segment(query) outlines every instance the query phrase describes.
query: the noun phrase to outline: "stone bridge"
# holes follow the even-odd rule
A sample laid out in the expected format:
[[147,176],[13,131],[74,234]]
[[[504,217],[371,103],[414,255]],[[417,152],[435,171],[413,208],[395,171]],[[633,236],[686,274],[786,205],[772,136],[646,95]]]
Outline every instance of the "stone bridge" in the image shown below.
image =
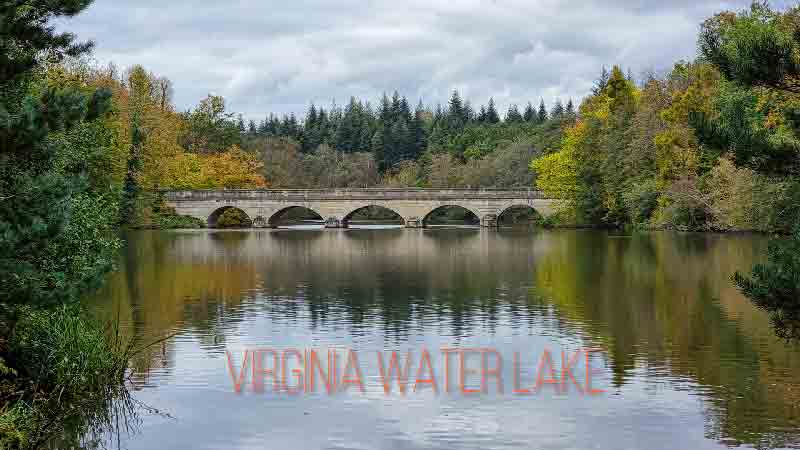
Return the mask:
[[290,208],[302,207],[319,214],[325,221],[326,227],[332,228],[347,227],[349,221],[355,212],[370,206],[382,207],[395,212],[402,218],[406,227],[413,228],[424,227],[431,212],[444,207],[461,207],[471,212],[480,219],[481,226],[488,227],[497,226],[499,216],[511,207],[529,207],[544,216],[554,213],[555,200],[545,198],[542,192],[531,189],[388,189],[275,190],[227,190],[163,191],[165,202],[180,215],[190,216],[206,221],[210,227],[214,227],[219,216],[227,209],[236,208],[247,214],[256,227],[274,227],[279,216]]

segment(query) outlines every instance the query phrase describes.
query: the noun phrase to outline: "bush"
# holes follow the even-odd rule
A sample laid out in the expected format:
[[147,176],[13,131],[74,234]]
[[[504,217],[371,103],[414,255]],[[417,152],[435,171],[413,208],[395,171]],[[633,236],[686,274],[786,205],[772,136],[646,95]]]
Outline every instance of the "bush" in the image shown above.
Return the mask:
[[154,220],[155,226],[159,229],[194,229],[205,228],[206,224],[203,220],[194,217],[172,214],[168,215],[156,215]]
[[684,177],[672,183],[666,191],[659,198],[659,206],[652,221],[658,227],[683,231],[699,231],[707,228],[709,212],[707,198],[698,185],[698,180],[694,177]]
[[658,206],[658,199],[660,194],[655,180],[651,179],[640,183],[635,183],[625,192],[623,192],[622,196],[625,209],[627,210],[634,225],[641,225],[647,223]]
[[216,225],[219,228],[247,228],[252,226],[252,220],[242,211],[235,208],[229,208],[222,213],[217,220]]

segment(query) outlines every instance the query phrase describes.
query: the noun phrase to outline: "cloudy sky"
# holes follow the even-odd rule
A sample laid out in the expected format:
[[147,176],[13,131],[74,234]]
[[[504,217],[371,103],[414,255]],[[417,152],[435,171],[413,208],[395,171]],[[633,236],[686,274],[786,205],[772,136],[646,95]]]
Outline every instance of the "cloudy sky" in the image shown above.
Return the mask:
[[475,104],[485,103],[491,95],[503,111],[509,103],[537,102],[541,96],[549,105],[557,98],[580,98],[588,92],[602,65],[622,64],[636,75],[648,70],[667,70],[675,60],[695,57],[698,25],[706,17],[721,10],[745,8],[747,1],[675,0],[295,0],[230,0],[98,0],[83,14],[64,26],[96,42],[95,58],[102,64],[112,61],[123,68],[139,62],[152,72],[169,77],[175,85],[175,100],[179,109],[189,108],[210,92],[227,98],[230,109],[257,120],[269,112],[304,112],[309,104],[345,103],[351,95],[375,100],[382,92],[400,91],[415,103],[420,97],[427,105],[445,101],[454,88]]

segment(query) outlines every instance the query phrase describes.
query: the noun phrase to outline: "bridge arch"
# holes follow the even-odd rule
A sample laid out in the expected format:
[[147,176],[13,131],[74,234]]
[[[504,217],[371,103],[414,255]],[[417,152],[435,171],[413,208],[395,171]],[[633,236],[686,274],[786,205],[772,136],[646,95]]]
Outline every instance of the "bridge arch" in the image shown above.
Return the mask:
[[433,215],[438,212],[447,209],[456,209],[465,211],[473,216],[477,219],[477,223],[479,223],[482,217],[479,212],[467,206],[460,205],[456,203],[448,203],[444,204],[438,205],[425,214],[422,219],[422,225],[425,226],[429,225],[430,220]]
[[369,208],[375,208],[392,214],[396,216],[391,219],[397,221],[404,226],[405,222],[405,218],[397,210],[385,205],[372,203],[359,206],[353,209],[342,218],[342,224],[346,227],[357,213],[367,210]]
[[521,202],[513,202],[505,205],[499,209],[496,217],[497,219],[497,224],[500,225],[501,221],[506,218],[516,210],[526,211],[533,212],[533,216],[539,220],[541,220],[543,217],[542,213],[533,206],[527,203]]
[[[227,205],[218,208],[210,213],[207,219],[207,223],[210,228],[227,227],[242,227],[247,228],[253,226],[253,219],[245,210],[231,205]],[[227,224],[220,224],[218,220],[227,212],[238,212],[237,216],[231,216],[240,223],[239,225]]]
[[276,227],[280,224],[282,219],[289,213],[293,211],[297,211],[302,210],[306,212],[308,216],[317,216],[313,219],[322,221],[324,218],[320,213],[313,209],[307,206],[294,204],[296,205],[290,205],[278,210],[271,214],[267,220],[268,226],[272,227]]

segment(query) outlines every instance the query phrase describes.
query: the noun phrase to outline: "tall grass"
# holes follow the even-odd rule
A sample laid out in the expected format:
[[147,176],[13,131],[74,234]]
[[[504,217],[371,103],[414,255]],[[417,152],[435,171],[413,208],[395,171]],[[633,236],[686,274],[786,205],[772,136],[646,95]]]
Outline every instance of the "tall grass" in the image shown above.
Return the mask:
[[54,310],[31,310],[23,312],[6,351],[6,365],[17,373],[2,375],[5,395],[0,401],[0,449],[33,449],[42,447],[49,439],[70,430],[81,430],[79,434],[98,430],[114,424],[120,414],[132,413],[125,383],[128,362],[133,352],[132,343],[123,341],[115,322],[104,326],[81,315],[77,308],[62,307]]

